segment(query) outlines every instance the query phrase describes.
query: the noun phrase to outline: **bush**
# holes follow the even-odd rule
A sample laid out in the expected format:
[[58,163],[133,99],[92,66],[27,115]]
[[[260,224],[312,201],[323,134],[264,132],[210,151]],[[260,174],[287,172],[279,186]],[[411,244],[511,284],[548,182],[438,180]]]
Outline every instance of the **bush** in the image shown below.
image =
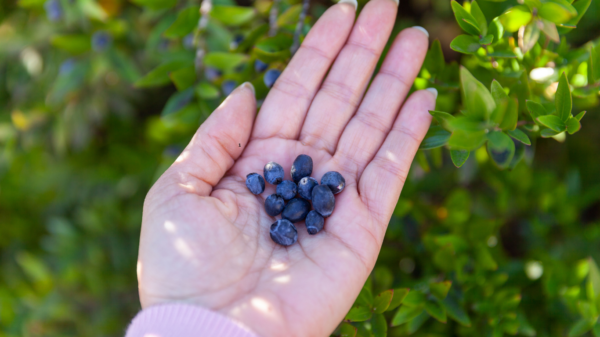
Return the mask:
[[[600,220],[600,168],[597,106],[600,83],[600,47],[587,39],[599,28],[600,5],[589,0],[548,0],[456,2],[415,0],[402,2],[394,35],[414,22],[427,27],[435,38],[413,90],[434,87],[440,92],[431,127],[418,155],[391,221],[375,269],[335,336],[452,336],[501,336],[505,334],[531,336],[600,336],[600,273],[593,257],[599,258]],[[254,83],[259,104],[314,22],[330,3],[289,0],[257,0],[252,3],[223,0],[182,3],[171,0],[68,0],[21,0],[0,6],[0,182],[0,291],[2,336],[73,335],[120,335],[139,308],[134,274],[143,197],[153,182],[173,161],[199,125],[233,88],[245,81]]]

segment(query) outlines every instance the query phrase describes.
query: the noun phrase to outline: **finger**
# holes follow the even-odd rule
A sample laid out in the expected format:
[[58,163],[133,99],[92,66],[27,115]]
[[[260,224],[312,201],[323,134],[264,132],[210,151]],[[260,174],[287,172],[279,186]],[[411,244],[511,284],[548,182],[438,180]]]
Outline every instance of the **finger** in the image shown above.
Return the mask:
[[247,81],[231,93],[200,127],[190,142],[171,167],[163,174],[164,179],[175,180],[177,188],[204,196],[209,195],[213,188],[230,168],[243,151],[248,141],[256,112],[256,104],[254,88]]
[[271,89],[260,110],[252,136],[253,139],[269,138],[275,136],[287,139],[297,139],[302,124],[307,110],[327,71],[347,39],[354,22],[356,7],[349,0],[333,6],[325,12],[310,31],[302,44],[286,68]]
[[402,108],[400,113],[386,139],[374,158],[366,167],[359,181],[359,191],[362,200],[379,223],[387,224],[397,202],[415,154],[430,125],[431,117],[428,111],[435,109],[435,100],[437,93],[434,88],[416,92],[412,94]]
[[393,27],[397,10],[396,2],[388,0],[371,0],[363,9],[346,44],[340,53],[326,79],[311,105],[299,138],[302,143],[318,149],[324,149],[332,154],[343,129],[359,104],[362,96]]
[[357,112],[352,118],[342,133],[334,158],[340,164],[337,166],[346,168],[347,172],[359,178],[361,173],[380,147],[389,131],[408,92],[421,67],[427,51],[428,37],[420,27],[406,29],[399,34],[389,51],[379,71],[369,88]]

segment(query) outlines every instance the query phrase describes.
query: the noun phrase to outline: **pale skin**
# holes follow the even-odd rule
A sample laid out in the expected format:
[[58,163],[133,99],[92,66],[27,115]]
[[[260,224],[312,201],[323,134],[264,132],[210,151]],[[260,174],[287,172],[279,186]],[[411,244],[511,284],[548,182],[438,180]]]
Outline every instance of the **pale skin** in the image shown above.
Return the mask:
[[[316,23],[256,114],[256,103],[252,86],[245,84],[236,89],[202,125],[180,156],[152,187],[145,200],[138,263],[139,294],[143,308],[168,303],[189,303],[215,311],[236,320],[261,336],[328,336],[345,316],[375,264],[387,227],[415,154],[430,124],[429,110],[435,109],[435,93],[424,90],[407,95],[424,59],[428,45],[427,34],[415,28],[404,29],[395,39],[380,70],[366,91],[378,59],[390,35],[398,11],[394,0],[371,0],[356,19],[354,7],[345,3],[332,6]],[[269,238],[269,227],[276,220],[264,212],[264,199],[276,190],[269,183],[263,195],[255,196],[245,186],[245,175],[254,172],[262,174],[266,162],[275,161],[283,166],[289,180],[291,164],[300,153],[311,156],[314,163],[313,177],[318,180],[328,171],[339,171],[346,179],[346,189],[336,196],[336,207],[332,216],[326,219],[324,230],[315,235],[308,235],[303,222],[297,223],[298,243],[288,247],[278,246]]]

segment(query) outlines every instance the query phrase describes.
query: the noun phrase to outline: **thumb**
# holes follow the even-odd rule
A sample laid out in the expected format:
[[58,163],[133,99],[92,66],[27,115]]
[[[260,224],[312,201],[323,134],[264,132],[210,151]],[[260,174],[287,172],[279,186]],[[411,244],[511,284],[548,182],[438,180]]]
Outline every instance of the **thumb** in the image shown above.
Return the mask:
[[250,136],[256,113],[256,107],[255,90],[251,83],[245,82],[233,91],[199,128],[188,145],[164,175],[176,180],[177,184],[190,192],[203,196],[207,196],[211,193],[212,189],[223,177],[243,151]]

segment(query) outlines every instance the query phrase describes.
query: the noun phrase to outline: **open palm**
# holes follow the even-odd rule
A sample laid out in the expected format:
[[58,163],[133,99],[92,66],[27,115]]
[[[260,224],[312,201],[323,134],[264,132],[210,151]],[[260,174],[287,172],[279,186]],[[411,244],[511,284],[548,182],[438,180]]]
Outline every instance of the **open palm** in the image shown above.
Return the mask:
[[[192,303],[220,312],[241,322],[261,336],[328,336],[349,309],[374,265],[390,218],[413,158],[430,122],[428,111],[435,106],[435,92],[417,91],[404,101],[424,58],[428,43],[427,35],[417,28],[406,29],[399,34],[365,95],[366,89],[380,55],[391,33],[397,10],[394,0],[371,0],[356,21],[354,7],[349,4],[333,5],[317,22],[269,94],[257,116],[253,89],[248,83],[237,88],[206,121],[177,160],[154,185],[145,200],[138,266],[139,291],[143,307],[172,302]],[[261,173],[266,162],[275,161],[283,166],[289,180],[291,163],[300,153],[313,157],[313,175],[318,181],[326,171],[339,171],[346,179],[346,189],[336,196],[336,207],[332,217],[326,218],[324,231],[309,236],[303,223],[298,223],[298,243],[288,247],[278,246],[269,238],[269,227],[276,220],[264,212],[264,199],[276,189],[270,184],[260,196],[252,195],[245,186],[245,175],[254,172]]]

